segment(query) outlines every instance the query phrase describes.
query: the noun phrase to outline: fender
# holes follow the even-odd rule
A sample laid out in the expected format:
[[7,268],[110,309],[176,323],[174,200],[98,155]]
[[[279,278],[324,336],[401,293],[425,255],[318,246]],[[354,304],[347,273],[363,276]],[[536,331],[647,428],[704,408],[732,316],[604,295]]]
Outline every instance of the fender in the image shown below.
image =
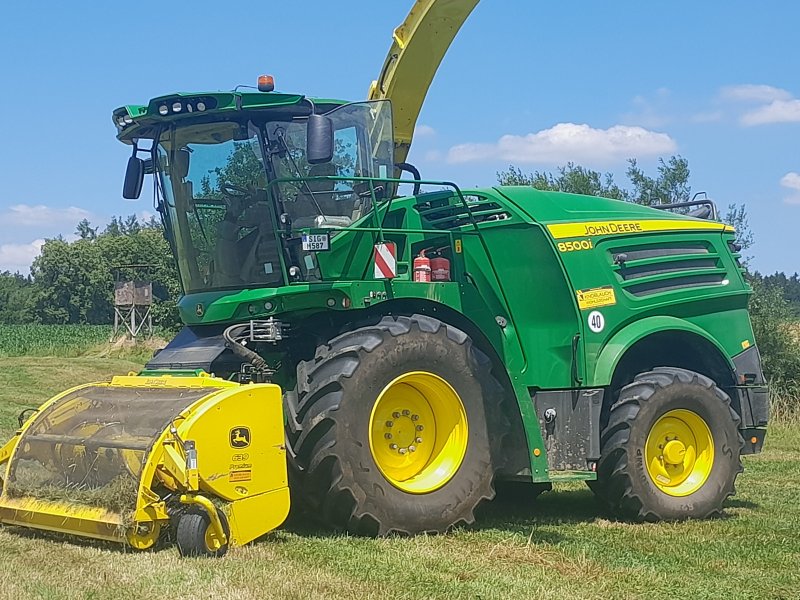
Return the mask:
[[393,111],[395,148],[394,159],[396,163],[405,162],[413,138],[414,130],[421,108],[433,79],[451,43],[479,0],[417,0],[406,19],[393,33],[393,42],[377,80],[371,83],[368,100],[390,99],[392,103]]
[[627,350],[635,343],[654,333],[663,333],[669,331],[679,331],[695,334],[713,345],[729,364],[732,371],[735,369],[728,355],[720,344],[703,329],[688,321],[673,316],[653,316],[635,322],[627,326],[612,336],[599,355],[591,381],[591,385],[600,386],[610,385],[613,375],[620,360]]

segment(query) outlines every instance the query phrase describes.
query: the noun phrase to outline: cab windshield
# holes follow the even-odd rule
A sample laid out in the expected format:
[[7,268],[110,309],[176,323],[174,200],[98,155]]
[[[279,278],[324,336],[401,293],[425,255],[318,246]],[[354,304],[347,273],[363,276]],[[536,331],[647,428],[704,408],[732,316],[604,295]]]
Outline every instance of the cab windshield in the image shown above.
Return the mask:
[[306,117],[283,117],[279,111],[252,113],[245,119],[186,124],[162,130],[156,145],[157,189],[163,202],[167,233],[171,238],[185,292],[284,285],[286,270],[295,263],[309,264],[307,257],[297,255],[299,246],[291,241],[300,231],[308,228],[344,229],[360,219],[371,209],[372,194],[367,185],[347,178],[371,177],[384,179],[393,172],[390,104],[386,101],[345,105],[327,113],[333,124],[334,152],[332,161],[313,165],[306,160]]

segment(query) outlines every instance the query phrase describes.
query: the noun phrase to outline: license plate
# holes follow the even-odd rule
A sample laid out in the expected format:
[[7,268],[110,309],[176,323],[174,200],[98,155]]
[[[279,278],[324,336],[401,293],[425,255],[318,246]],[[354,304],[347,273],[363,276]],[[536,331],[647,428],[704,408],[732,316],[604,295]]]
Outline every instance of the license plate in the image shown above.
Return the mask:
[[302,234],[302,249],[305,251],[329,251],[329,234]]

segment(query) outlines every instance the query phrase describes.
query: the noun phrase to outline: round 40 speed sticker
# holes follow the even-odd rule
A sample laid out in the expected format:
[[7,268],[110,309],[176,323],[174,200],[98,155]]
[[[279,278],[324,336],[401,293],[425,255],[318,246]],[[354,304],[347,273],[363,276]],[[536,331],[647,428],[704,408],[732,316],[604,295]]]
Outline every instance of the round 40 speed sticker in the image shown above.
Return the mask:
[[587,322],[590,330],[595,333],[599,333],[603,331],[605,326],[605,319],[602,313],[598,311],[593,311],[588,315]]

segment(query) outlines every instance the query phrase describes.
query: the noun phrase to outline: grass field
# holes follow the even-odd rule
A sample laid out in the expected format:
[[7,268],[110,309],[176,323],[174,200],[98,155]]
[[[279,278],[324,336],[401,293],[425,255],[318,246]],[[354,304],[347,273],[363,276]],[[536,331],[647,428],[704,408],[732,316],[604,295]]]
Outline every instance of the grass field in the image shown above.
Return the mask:
[[[728,501],[725,519],[677,524],[630,524],[611,520],[599,511],[590,493],[581,485],[562,486],[531,504],[496,501],[486,507],[477,527],[442,536],[372,540],[336,535],[299,519],[249,547],[232,550],[224,559],[181,560],[173,547],[150,553],[127,552],[117,546],[39,534],[16,528],[0,528],[0,598],[106,599],[159,598],[454,598],[710,598],[800,598],[800,507],[797,497],[800,474],[800,427],[774,427],[763,455],[745,458],[745,471],[738,480],[739,496]],[[137,369],[140,363],[104,358],[26,358],[0,358],[0,435],[5,440],[13,431],[20,408],[37,405],[54,393],[75,384]]]

